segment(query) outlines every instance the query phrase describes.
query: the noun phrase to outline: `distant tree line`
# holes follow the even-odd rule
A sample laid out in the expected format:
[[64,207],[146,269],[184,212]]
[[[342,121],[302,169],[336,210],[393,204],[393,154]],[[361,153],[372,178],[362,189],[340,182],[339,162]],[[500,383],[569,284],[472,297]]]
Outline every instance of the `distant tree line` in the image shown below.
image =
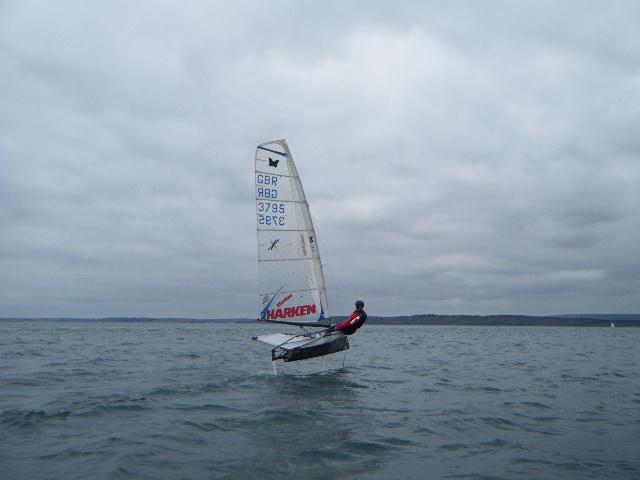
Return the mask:
[[[544,326],[591,327],[608,327],[612,324],[610,319],[583,317],[506,315],[491,315],[487,316],[471,315],[449,315],[421,314],[420,315],[383,317],[369,316],[368,324],[393,325],[456,325],[479,326]],[[616,327],[640,327],[640,315],[636,316],[629,315],[622,319],[616,319],[614,323]]]

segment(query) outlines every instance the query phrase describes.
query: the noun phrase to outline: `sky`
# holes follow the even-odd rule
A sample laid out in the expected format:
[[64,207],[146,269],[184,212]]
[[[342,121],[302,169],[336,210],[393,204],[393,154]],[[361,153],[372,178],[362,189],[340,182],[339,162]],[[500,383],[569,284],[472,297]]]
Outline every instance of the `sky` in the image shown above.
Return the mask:
[[0,1],[0,317],[60,316],[256,317],[258,311],[256,230],[253,162],[257,144],[287,138],[306,191],[323,256],[332,314],[349,314],[356,298],[364,299],[369,315],[638,313],[640,306],[640,4],[635,1],[460,1],[270,1],[57,1],[4,1]]

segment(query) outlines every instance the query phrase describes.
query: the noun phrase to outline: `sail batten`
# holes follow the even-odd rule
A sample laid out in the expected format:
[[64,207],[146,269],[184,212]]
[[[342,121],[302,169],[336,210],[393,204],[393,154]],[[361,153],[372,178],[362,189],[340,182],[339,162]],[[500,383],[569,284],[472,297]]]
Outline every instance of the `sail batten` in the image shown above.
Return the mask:
[[306,261],[309,259],[303,258],[284,258],[282,259],[263,259],[258,261],[261,262],[277,262],[296,261]]
[[[315,290],[316,289],[301,289],[303,290],[298,290],[290,291],[290,293],[305,292],[307,292]],[[273,295],[277,292],[275,291],[271,292],[266,292],[266,294]]]
[[270,149],[266,148],[261,145],[256,148],[258,149],[266,151],[277,154],[283,156],[288,156],[288,154],[286,153]]
[[267,228],[260,230],[262,231],[270,231],[289,232],[307,232],[312,230],[304,229],[281,229],[277,228],[271,229],[265,229]]
[[[271,173],[271,175],[278,177],[287,178],[300,178],[296,175],[297,176],[292,175],[278,174]],[[263,162],[268,162],[268,160],[257,160]],[[264,172],[259,172],[262,173]]]
[[312,324],[329,319],[326,288],[315,231],[303,187],[289,148],[284,139],[260,144],[256,149],[255,164],[255,183],[258,248],[259,300],[260,319],[274,321],[278,320],[307,324]]

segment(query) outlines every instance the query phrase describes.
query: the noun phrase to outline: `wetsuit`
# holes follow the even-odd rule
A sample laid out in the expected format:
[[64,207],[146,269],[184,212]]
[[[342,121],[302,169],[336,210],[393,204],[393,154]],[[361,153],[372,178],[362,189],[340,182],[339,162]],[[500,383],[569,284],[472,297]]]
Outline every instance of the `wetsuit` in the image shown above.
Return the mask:
[[351,335],[365,323],[367,319],[367,313],[363,310],[355,310],[350,316],[349,318],[334,328],[335,331],[340,331],[346,335]]

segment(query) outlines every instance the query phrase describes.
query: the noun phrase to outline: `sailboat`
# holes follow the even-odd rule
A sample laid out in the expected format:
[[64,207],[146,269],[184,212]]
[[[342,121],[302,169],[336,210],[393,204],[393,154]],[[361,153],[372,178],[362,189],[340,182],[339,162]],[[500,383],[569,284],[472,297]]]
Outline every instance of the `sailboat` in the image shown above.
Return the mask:
[[341,332],[332,332],[328,330],[331,325],[326,287],[316,235],[303,187],[289,148],[285,140],[276,140],[261,144],[256,148],[255,163],[255,187],[257,230],[260,322],[282,324],[302,327],[302,333],[281,333],[258,335],[254,339],[272,346],[272,362],[276,373],[275,362],[281,359],[286,362],[302,360],[332,354],[349,348],[348,338]]

